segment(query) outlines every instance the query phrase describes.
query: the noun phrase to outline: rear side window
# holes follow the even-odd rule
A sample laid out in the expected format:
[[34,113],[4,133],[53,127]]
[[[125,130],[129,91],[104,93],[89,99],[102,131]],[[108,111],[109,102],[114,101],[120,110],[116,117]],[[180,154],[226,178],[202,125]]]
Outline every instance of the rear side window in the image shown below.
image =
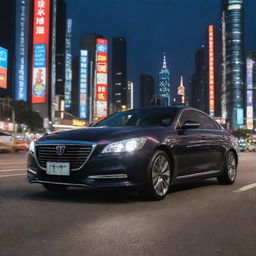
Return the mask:
[[217,130],[219,129],[217,125],[210,117],[205,114],[201,112],[196,112],[197,118],[200,125],[200,129]]
[[193,110],[185,110],[181,113],[177,127],[178,125],[178,127],[182,127],[186,121],[193,121],[197,122],[197,120],[195,116],[195,114]]

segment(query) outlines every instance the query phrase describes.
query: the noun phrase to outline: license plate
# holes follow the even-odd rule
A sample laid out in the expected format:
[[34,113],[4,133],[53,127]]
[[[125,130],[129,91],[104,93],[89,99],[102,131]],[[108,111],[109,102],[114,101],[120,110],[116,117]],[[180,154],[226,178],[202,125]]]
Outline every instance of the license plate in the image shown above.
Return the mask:
[[70,174],[70,163],[64,162],[47,162],[47,174],[50,175],[54,175],[69,176]]

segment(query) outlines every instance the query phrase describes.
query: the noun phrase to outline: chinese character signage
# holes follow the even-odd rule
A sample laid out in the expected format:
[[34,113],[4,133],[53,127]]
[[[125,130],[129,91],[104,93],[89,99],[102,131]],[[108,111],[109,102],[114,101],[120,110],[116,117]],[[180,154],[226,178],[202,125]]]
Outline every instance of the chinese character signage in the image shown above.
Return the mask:
[[214,27],[213,25],[209,25],[208,29],[208,33],[209,51],[209,59],[208,57],[209,65],[209,112],[211,116],[214,116],[215,102],[215,97],[214,92],[215,86],[214,67]]
[[247,69],[246,67],[247,73],[247,101],[246,114],[247,118],[246,121],[247,129],[253,130],[253,60],[249,58],[248,57],[246,61],[247,65]]
[[107,105],[108,99],[107,100],[108,92],[108,56],[107,51],[108,53],[108,41],[105,39],[97,39],[96,50],[96,113],[95,117],[101,119],[106,117],[107,115],[108,109]]
[[8,50],[4,48],[0,47],[0,88],[7,89],[7,77],[8,61]]
[[80,53],[80,82],[79,101],[79,117],[82,118],[87,118],[87,106],[88,102],[87,98],[88,94],[88,51],[86,50],[81,50]]
[[28,83],[27,79],[28,65],[28,40],[29,12],[29,5],[28,7],[29,2],[24,0],[16,0],[16,43],[15,48],[16,52],[15,69],[15,100],[20,100],[27,101],[27,87]]
[[47,83],[48,85],[47,73],[48,75],[48,65],[49,33],[50,8],[50,0],[34,0],[34,17],[33,40],[33,48],[34,46],[33,54],[34,52],[33,59],[33,70],[32,93],[32,103],[46,103],[46,97],[48,88]]

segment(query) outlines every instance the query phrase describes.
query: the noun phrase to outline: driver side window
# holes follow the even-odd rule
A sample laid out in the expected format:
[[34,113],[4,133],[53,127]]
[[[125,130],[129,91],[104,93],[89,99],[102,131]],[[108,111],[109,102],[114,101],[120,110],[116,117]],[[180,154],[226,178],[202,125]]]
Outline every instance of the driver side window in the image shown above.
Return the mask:
[[178,122],[177,127],[182,127],[186,121],[192,121],[197,122],[194,111],[192,110],[184,110],[181,114]]

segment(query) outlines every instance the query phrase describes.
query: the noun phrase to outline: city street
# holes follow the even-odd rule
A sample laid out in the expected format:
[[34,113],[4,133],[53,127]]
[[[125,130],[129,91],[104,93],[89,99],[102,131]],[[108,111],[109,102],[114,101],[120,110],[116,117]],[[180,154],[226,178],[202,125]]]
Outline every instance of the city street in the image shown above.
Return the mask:
[[256,184],[256,153],[241,153],[237,180],[235,184],[231,186],[218,185],[215,179],[211,180],[175,186],[164,200],[156,202],[144,201],[132,195],[115,192],[96,192],[70,188],[66,192],[54,193],[45,191],[41,185],[31,185],[25,182],[25,153],[0,154],[0,256],[43,255],[137,255],[208,256],[212,255],[243,256],[255,255],[256,241],[256,187],[250,184]]

